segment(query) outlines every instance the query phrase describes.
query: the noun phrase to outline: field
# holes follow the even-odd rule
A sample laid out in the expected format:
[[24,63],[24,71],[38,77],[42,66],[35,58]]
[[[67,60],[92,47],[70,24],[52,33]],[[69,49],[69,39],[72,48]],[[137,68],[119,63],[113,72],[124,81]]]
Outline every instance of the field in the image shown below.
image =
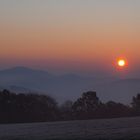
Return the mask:
[[136,117],[134,118],[125,118],[111,119],[91,120],[79,121],[59,122],[39,123],[16,124],[4,124],[0,125],[0,140],[48,140],[52,139],[59,140],[86,140],[111,140],[115,139],[122,140],[131,140],[140,139],[140,117]]

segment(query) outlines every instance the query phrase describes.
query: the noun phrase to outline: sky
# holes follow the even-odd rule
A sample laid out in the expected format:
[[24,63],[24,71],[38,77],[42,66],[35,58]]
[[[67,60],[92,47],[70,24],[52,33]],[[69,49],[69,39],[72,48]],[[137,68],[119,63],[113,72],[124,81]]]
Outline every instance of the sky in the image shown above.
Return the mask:
[[129,66],[124,69],[132,74],[138,72],[140,65],[139,59],[140,53],[140,0],[11,0],[0,0],[0,68],[16,66],[26,66],[34,68],[46,69],[50,71],[63,73],[64,72],[74,72],[91,73],[100,70],[117,73],[118,70],[115,67],[116,58],[123,57],[127,59]]

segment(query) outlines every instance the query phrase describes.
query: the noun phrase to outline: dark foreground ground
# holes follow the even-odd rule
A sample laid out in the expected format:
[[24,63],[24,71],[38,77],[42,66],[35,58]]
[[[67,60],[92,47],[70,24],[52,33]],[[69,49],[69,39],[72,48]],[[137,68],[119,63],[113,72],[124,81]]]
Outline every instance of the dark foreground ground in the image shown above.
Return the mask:
[[109,119],[94,120],[80,121],[58,122],[48,123],[39,123],[19,124],[4,124],[0,125],[0,140],[140,140],[140,117],[137,117],[133,118],[129,118]]

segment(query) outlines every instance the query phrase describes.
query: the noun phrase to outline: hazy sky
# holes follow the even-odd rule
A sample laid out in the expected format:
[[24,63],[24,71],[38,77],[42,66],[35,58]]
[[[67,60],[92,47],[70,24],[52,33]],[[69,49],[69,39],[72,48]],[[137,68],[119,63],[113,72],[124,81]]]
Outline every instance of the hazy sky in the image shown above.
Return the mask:
[[52,70],[53,71],[62,71],[60,72],[75,71],[92,72],[92,70],[100,68],[110,71],[114,69],[113,64],[118,56],[122,56],[128,59],[129,65],[128,69],[135,71],[140,65],[139,59],[140,53],[140,0],[0,0],[0,67],[8,67],[21,65]]

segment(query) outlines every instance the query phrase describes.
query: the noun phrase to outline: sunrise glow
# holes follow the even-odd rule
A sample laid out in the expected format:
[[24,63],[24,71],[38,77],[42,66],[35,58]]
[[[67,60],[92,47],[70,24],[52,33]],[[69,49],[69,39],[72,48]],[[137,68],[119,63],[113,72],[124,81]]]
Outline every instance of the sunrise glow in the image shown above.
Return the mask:
[[128,64],[128,63],[127,59],[123,57],[124,58],[120,57],[122,58],[118,58],[116,61],[118,69],[119,68],[123,68],[127,66]]
[[9,0],[7,1],[0,1],[1,20],[0,29],[0,64],[1,68],[16,66],[26,66],[34,68],[39,68],[52,71],[56,73],[61,72],[63,73],[68,72],[82,72],[93,73],[96,69],[100,69],[104,72],[112,73],[114,68],[127,68],[128,63],[121,61],[118,63],[119,58],[126,60],[129,58],[133,65],[130,69],[135,69],[136,68],[140,67],[139,63],[140,41],[139,37],[140,31],[139,21],[138,19],[140,11],[139,4],[140,6],[140,1],[138,1],[132,5],[132,1],[126,2],[122,2],[121,0],[113,1],[84,1],[76,0],[78,1],[68,1],[56,2],[51,0],[43,1],[31,0],[30,3],[23,1],[18,3],[14,3]]
[[126,63],[125,60],[121,59],[123,60],[119,60],[118,62],[118,66],[123,67],[124,67]]

